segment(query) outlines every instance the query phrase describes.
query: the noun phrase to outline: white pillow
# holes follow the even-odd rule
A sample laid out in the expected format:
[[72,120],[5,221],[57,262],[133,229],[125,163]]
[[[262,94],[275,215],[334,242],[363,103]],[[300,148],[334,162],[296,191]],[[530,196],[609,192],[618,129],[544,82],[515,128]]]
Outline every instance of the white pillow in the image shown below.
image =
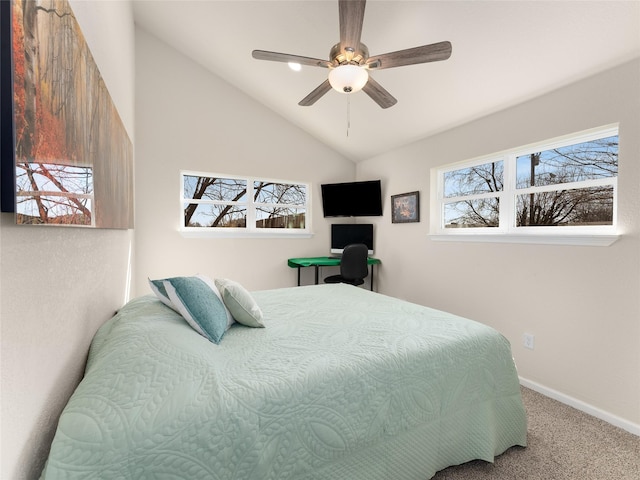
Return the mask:
[[249,292],[241,285],[237,282],[227,279],[216,279],[215,284],[222,296],[223,301],[235,320],[239,323],[250,327],[265,328],[263,321],[263,313]]

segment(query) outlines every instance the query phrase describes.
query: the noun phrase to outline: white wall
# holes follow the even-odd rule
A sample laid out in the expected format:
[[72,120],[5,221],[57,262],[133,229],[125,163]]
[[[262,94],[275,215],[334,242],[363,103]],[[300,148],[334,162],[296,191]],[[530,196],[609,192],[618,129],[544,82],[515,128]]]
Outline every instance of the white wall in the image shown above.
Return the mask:
[[[386,186],[386,196],[417,190],[421,192],[421,222],[414,224],[391,224],[388,204],[377,226],[377,251],[384,264],[379,283],[382,292],[475,319],[497,328],[511,341],[520,376],[596,409],[610,419],[619,420],[634,431],[640,431],[640,214],[640,61],[635,61],[602,74],[579,82],[518,106],[368,160],[358,165],[357,178],[380,176]],[[435,242],[427,238],[429,221],[429,172],[432,167],[472,158],[614,122],[620,122],[619,179],[619,224],[622,238],[610,247],[587,247]],[[525,350],[521,344],[524,332],[535,334],[535,350]]]
[[[233,278],[252,290],[295,286],[296,270],[287,267],[286,258],[327,254],[329,249],[329,224],[322,216],[320,186],[323,182],[352,180],[355,176],[355,165],[290,123],[148,33],[137,27],[136,36],[136,295],[148,294],[147,277],[154,278],[201,273],[209,276]],[[182,215],[179,173],[181,169],[232,175],[248,175],[312,183],[313,218],[312,227],[315,234],[312,239],[259,239],[183,238],[178,231]],[[304,269],[302,282],[311,283],[312,269]]]
[[[0,397],[1,439],[0,478],[14,480],[38,478],[52,438],[59,414],[82,375],[89,344],[96,329],[122,305],[128,294],[126,290],[133,231],[53,227],[15,226],[12,215],[3,213],[0,220],[0,250],[1,392]],[[72,1],[71,5],[129,135],[133,140],[134,114],[134,32],[130,2]]]

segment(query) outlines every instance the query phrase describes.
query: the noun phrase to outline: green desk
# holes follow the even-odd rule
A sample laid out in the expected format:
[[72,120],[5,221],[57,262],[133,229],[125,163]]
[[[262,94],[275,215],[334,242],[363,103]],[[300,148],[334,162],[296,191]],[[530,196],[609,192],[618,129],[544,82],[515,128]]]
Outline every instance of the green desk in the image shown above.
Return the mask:
[[[318,284],[319,280],[319,267],[324,266],[336,266],[340,265],[340,257],[328,257],[316,257],[294,258],[288,259],[288,266],[292,268],[297,268],[298,270],[297,284],[300,286],[300,274],[301,268],[308,267],[315,267],[315,284]],[[374,276],[374,265],[378,265],[382,262],[377,258],[369,257],[367,262],[371,267],[371,277],[370,288],[373,292]]]

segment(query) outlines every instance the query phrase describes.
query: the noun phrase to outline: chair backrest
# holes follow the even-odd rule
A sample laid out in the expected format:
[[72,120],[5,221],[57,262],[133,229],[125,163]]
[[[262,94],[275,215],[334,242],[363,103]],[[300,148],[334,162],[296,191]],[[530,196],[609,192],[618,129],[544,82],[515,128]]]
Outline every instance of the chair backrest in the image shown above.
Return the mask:
[[364,279],[368,274],[368,247],[364,244],[348,244],[343,250],[340,266],[341,275],[346,279],[352,280],[355,279]]

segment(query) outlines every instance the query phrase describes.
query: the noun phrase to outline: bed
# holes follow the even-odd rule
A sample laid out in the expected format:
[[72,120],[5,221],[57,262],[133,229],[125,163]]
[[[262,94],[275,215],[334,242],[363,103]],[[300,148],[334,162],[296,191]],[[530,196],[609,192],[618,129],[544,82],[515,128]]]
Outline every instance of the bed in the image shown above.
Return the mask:
[[427,480],[441,469],[475,459],[489,461],[513,446],[526,446],[526,418],[509,343],[502,335],[484,324],[348,285],[341,284],[307,286],[250,292],[262,312],[265,329],[233,324],[217,345],[193,331],[182,316],[151,295],[133,299],[97,332],[90,350],[85,375],[61,415],[42,479],[130,479],[309,480],[313,479],[384,480]]

